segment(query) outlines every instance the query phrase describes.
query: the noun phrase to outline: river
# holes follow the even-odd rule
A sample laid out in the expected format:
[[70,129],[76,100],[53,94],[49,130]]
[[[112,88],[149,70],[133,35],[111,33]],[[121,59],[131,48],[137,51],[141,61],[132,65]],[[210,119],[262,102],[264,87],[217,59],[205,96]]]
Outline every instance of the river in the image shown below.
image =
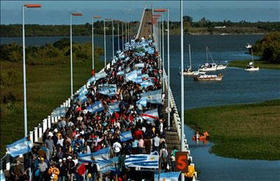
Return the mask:
[[[211,106],[244,103],[258,102],[273,99],[280,98],[280,71],[276,70],[260,69],[260,72],[246,72],[242,69],[238,68],[227,68],[223,73],[225,78],[220,82],[196,82],[186,76],[185,81],[185,108],[187,109]],[[189,143],[192,156],[197,168],[200,172],[199,179],[203,181],[217,181],[262,180],[280,180],[280,161],[248,160],[242,160],[220,157],[210,153],[211,143],[204,145],[197,145],[190,140],[194,132],[186,125],[185,130]],[[264,35],[227,35],[223,36],[217,35],[201,35],[197,36],[185,36],[184,43],[185,47],[184,56],[186,67],[189,65],[188,56],[187,45],[191,43],[193,67],[205,62],[205,47],[208,46],[212,57],[214,61],[226,61],[250,59],[251,55],[245,54],[246,50],[244,46],[248,43],[253,43],[257,40],[262,38]],[[180,36],[170,36],[170,43],[171,77],[171,87],[178,107],[180,110],[180,83],[179,79],[180,55]],[[41,45],[54,42],[64,37],[29,37],[25,40],[27,45]],[[1,38],[1,44],[12,42],[16,42],[21,43],[21,38]],[[74,37],[72,41],[83,42],[90,42],[92,37]],[[108,57],[111,57],[111,37],[107,37],[107,47]],[[96,42],[97,46],[103,47],[103,36],[96,36]]]

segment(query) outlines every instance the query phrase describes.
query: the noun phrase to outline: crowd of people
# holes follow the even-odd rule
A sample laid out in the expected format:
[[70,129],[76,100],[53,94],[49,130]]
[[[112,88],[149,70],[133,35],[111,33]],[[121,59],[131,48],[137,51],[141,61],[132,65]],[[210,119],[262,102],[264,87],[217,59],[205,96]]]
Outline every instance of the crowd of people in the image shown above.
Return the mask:
[[[88,81],[87,86],[72,98],[71,105],[63,117],[49,129],[44,132],[42,140],[43,144],[39,146],[34,146],[28,157],[24,162],[24,168],[13,167],[7,176],[8,180],[24,180],[28,179],[29,173],[28,169],[23,169],[31,167],[33,180],[45,181],[48,180],[56,181],[75,180],[140,180],[146,176],[135,174],[136,168],[126,168],[124,161],[126,155],[135,154],[148,154],[157,152],[160,159],[159,163],[162,171],[170,171],[174,170],[175,154],[178,150],[175,146],[172,152],[168,152],[166,141],[166,135],[167,121],[164,115],[166,113],[163,107],[164,92],[161,92],[162,87],[161,74],[159,67],[159,58],[152,39],[143,39],[133,40],[129,44],[127,43],[124,51],[118,51],[112,62],[104,69],[102,73],[93,73],[92,78]],[[118,162],[114,169],[104,173],[96,162],[93,156],[90,161],[81,161],[78,155],[95,153],[106,148],[110,148],[109,158],[118,157]],[[153,100],[155,96],[151,95],[142,100],[144,94],[150,93],[160,91],[160,102]],[[121,140],[122,133],[130,131],[131,135],[127,140]],[[150,115],[149,111],[154,111]]]

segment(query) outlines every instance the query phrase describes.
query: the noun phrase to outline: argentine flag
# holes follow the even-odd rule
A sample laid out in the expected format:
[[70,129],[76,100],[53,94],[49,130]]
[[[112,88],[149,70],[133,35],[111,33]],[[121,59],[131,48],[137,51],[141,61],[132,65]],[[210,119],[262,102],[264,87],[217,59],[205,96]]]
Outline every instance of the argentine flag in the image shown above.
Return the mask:
[[130,131],[122,132],[120,135],[120,140],[121,142],[125,142],[129,140],[133,139],[131,131],[129,130]]
[[159,90],[151,91],[144,93],[140,96],[143,98],[145,98],[148,100],[146,101],[152,104],[162,104],[162,92],[160,88]]
[[68,108],[66,107],[57,107],[51,114],[52,117],[65,116],[66,113]]
[[142,118],[148,121],[153,121],[157,119],[159,119],[158,110],[156,109],[152,109],[154,110],[150,110],[143,113],[141,115]]
[[132,155],[126,155],[125,164],[126,167],[134,167],[145,168],[158,169],[159,165],[159,155],[157,154],[136,154]]
[[13,157],[14,157],[30,152],[32,147],[32,142],[27,140],[27,138],[23,138],[11,144],[6,146],[7,152],[7,154],[9,154]]
[[112,115],[114,112],[119,112],[120,110],[119,106],[119,102],[118,101],[113,103],[112,103],[108,105],[109,111]]
[[87,154],[78,154],[78,160],[81,162],[95,162],[99,160],[102,160],[107,159],[108,161],[110,154],[110,147],[105,147],[107,148],[104,148],[96,152]]
[[114,157],[110,159],[105,159],[97,160],[96,162],[99,168],[99,171],[103,174],[107,172],[114,171],[116,170],[116,167],[118,167],[119,159],[119,157]]
[[[178,181],[179,179],[180,173],[182,172],[163,172],[165,173],[160,173],[160,181]],[[154,181],[159,181],[159,176],[156,172],[154,175]]]
[[98,88],[99,89],[98,91],[99,93],[104,95],[113,96],[117,93],[117,89],[116,84],[107,84],[103,86]]
[[99,112],[103,110],[104,110],[104,108],[101,102],[102,101],[96,101],[95,103],[87,107],[88,112],[92,113]]

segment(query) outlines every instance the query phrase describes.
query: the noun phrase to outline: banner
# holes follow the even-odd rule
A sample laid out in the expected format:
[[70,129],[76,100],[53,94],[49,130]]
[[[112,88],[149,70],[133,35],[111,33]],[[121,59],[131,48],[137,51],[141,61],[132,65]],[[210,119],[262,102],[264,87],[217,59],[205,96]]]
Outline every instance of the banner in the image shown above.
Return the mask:
[[116,170],[117,167],[118,169],[119,157],[114,157],[110,159],[105,159],[97,160],[97,162],[96,162],[99,168],[99,171],[103,174],[107,172],[114,171]]
[[19,155],[27,153],[31,151],[32,146],[32,142],[27,140],[27,138],[23,138],[11,144],[6,146],[7,152],[7,154],[9,154],[13,157],[19,156]]
[[125,142],[129,140],[133,139],[131,131],[129,130],[130,131],[122,132],[120,135],[120,140],[121,142]]
[[126,167],[132,167],[147,168],[158,169],[159,165],[159,155],[157,154],[137,154],[133,155],[126,155],[125,164]]
[[96,101],[95,103],[91,105],[86,108],[88,112],[92,113],[99,112],[104,110],[104,108],[101,102],[102,101]]
[[58,107],[54,110],[53,111],[51,114],[51,117],[58,117],[59,116],[64,117],[66,113],[68,108],[66,107]]

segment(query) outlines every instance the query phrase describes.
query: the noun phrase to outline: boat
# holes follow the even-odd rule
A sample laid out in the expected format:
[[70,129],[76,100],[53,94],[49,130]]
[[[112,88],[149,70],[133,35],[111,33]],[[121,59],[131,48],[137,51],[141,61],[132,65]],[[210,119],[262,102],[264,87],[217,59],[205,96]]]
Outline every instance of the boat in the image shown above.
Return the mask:
[[[189,57],[190,67],[188,69],[184,69],[183,74],[184,75],[194,75],[195,72],[192,70],[191,56],[191,52],[190,43],[189,46]],[[198,75],[197,72],[196,74]]]
[[252,45],[248,43],[247,44],[245,47],[247,49],[251,49],[252,47]]
[[197,81],[221,81],[223,79],[223,75],[222,74],[214,75],[209,75],[205,74],[203,75],[199,75],[194,77],[194,80]]
[[254,65],[254,61],[253,63],[252,61],[250,62],[249,63],[245,69],[243,70],[251,72],[258,71],[259,71],[259,67],[255,67]]
[[259,71],[259,67],[255,67],[254,65],[253,52],[252,50],[251,53],[252,61],[250,61],[246,68],[243,70],[251,72],[258,71]]
[[211,55],[212,63],[208,63],[208,47],[206,47],[206,58],[207,62],[204,64],[200,66],[198,70],[201,72],[207,72],[212,71],[223,70],[227,68],[227,63],[226,65],[220,64],[215,63],[213,60],[212,56]]

